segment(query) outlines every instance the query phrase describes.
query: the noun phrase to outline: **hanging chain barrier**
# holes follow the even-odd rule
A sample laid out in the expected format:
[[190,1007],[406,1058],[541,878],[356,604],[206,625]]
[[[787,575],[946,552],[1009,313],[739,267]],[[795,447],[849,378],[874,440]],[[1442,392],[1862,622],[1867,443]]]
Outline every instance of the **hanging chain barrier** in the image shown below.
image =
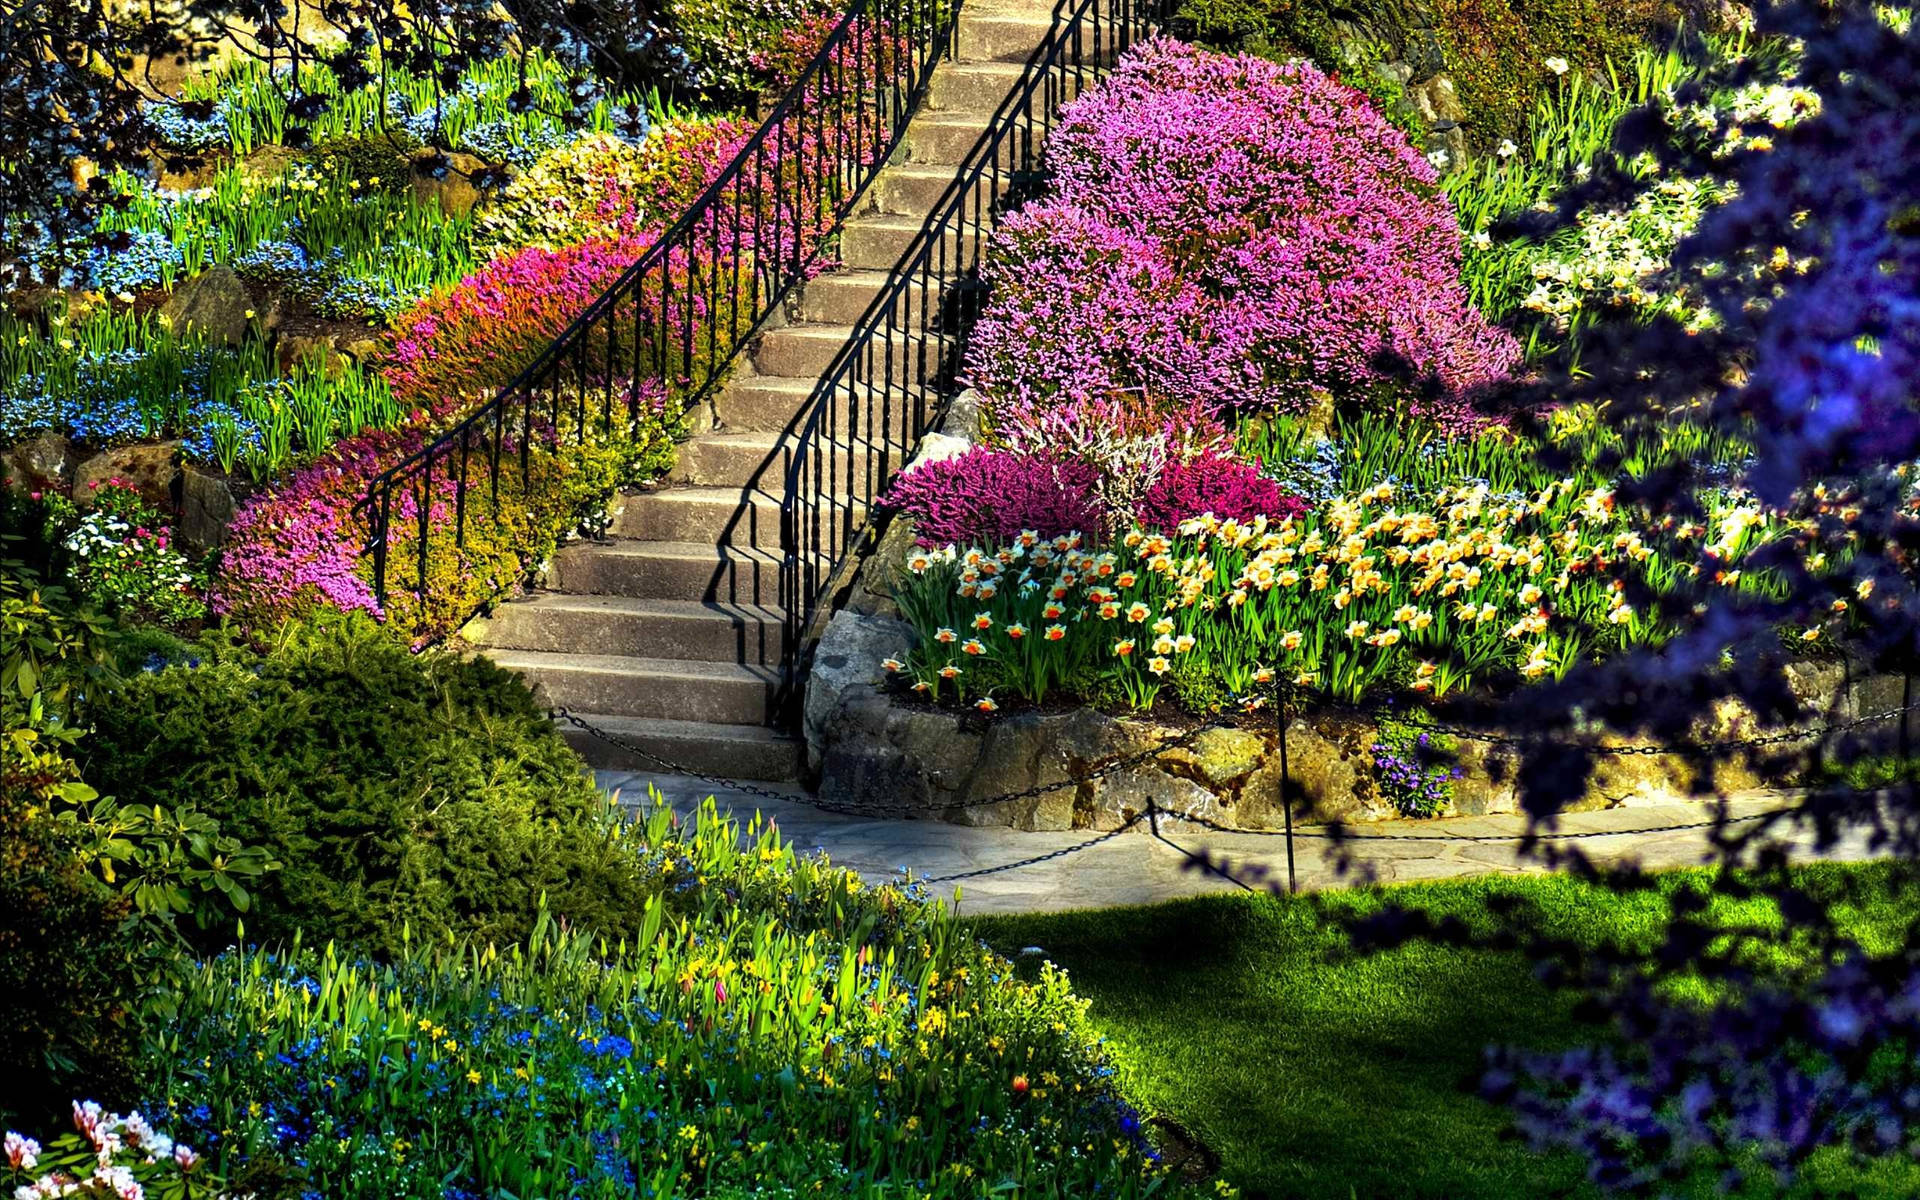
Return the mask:
[[[1196,811],[1165,808],[1150,797],[1145,810],[1127,817],[1119,826],[1077,843],[1002,864],[943,875],[920,877],[919,882],[941,884],[1000,874],[1063,859],[1112,840],[1146,822],[1151,836],[1176,850],[1203,869],[1247,890],[1258,890],[1165,836],[1160,821],[1177,821],[1218,834],[1286,838],[1289,891],[1298,891],[1293,843],[1296,838],[1340,843],[1389,842],[1509,844],[1527,841],[1568,841],[1700,831],[1756,822],[1792,813],[1791,808],[1677,824],[1651,825],[1619,829],[1555,830],[1497,834],[1429,833],[1366,834],[1346,829],[1295,829],[1290,804],[1283,796],[1286,825],[1276,830],[1226,826]],[[1016,791],[935,805],[841,803],[695,770],[596,725],[561,705],[550,714],[597,740],[643,759],[665,772],[690,777],[718,789],[842,815],[892,817],[923,817],[1034,798],[1139,766],[1173,750],[1186,747],[1207,731],[1235,726],[1232,718],[1220,715],[1171,738],[1082,774]],[[1799,739],[1892,717],[1920,707],[1919,702],[1820,730],[1795,730]],[[1660,747],[1665,752],[1680,753],[1676,748]]]

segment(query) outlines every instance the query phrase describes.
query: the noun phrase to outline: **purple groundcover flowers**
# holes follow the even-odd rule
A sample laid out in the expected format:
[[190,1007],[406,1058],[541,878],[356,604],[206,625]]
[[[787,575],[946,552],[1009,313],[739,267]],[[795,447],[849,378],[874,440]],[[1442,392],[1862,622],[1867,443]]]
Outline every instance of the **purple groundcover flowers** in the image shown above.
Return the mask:
[[1004,221],[990,268],[995,298],[975,333],[968,370],[997,406],[1027,406],[1136,388],[1167,399],[1243,409],[1303,410],[1321,389],[1348,394],[1383,384],[1382,356],[1400,359],[1438,384],[1437,394],[1414,399],[1416,411],[1456,425],[1473,422],[1469,394],[1508,375],[1521,359],[1518,344],[1472,308],[1460,279],[1460,234],[1455,214],[1430,165],[1355,92],[1308,65],[1222,55],[1158,37],[1136,46],[1103,85],[1065,107],[1047,150],[1055,191]]

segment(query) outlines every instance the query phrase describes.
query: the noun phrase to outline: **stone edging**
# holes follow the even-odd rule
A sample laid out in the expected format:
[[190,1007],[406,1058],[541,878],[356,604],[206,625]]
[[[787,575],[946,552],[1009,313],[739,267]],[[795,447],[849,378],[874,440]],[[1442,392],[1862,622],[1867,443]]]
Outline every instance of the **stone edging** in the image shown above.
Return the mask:
[[[851,805],[910,805],[966,824],[1011,826],[1024,830],[1113,829],[1145,808],[1147,800],[1236,828],[1265,829],[1280,825],[1278,746],[1274,733],[1217,728],[1147,764],[1014,803],[953,808],[981,798],[1072,780],[1179,735],[1183,729],[1157,720],[1078,709],[1060,713],[1016,713],[988,722],[886,695],[881,660],[906,657],[916,638],[889,596],[914,538],[910,521],[893,520],[861,564],[846,605],[832,617],[813,652],[803,709],[809,771],[823,800]],[[1306,713],[1288,723],[1287,749],[1300,821],[1374,821],[1400,816],[1378,787],[1371,748],[1379,736],[1374,722],[1342,712]],[[1575,811],[1660,804],[1772,785],[1747,758],[1729,754],[1704,767],[1675,755],[1615,755],[1601,758]],[[1887,675],[1850,680],[1844,663],[1797,663],[1791,681],[1804,706],[1836,722],[1900,706],[1903,681]],[[1512,751],[1461,738],[1451,815],[1492,815],[1517,811]],[[911,465],[959,454],[971,445],[978,412],[970,392],[957,399],[940,431],[924,438]],[[1702,740],[1732,740],[1763,732],[1747,711],[1731,703],[1702,724]]]

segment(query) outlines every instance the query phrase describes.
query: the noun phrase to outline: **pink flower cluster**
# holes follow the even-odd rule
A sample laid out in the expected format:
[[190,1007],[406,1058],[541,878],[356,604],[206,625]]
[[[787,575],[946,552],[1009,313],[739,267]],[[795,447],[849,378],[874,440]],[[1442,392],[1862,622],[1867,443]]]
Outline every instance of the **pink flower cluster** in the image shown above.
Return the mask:
[[[244,505],[229,527],[227,545],[209,599],[218,615],[236,617],[252,628],[269,628],[321,605],[345,612],[362,611],[382,618],[367,571],[362,568],[360,552],[368,534],[366,520],[354,510],[375,477],[392,464],[422,447],[432,427],[425,414],[419,414],[395,429],[370,431],[340,442],[324,456],[295,473],[285,485]],[[392,521],[401,527],[417,520],[419,511],[414,494],[395,494]],[[449,497],[454,483],[443,478],[436,491]],[[444,519],[444,497],[428,517]]]
[[1168,463],[1135,506],[1134,519],[1142,529],[1163,532],[1176,531],[1184,521],[1209,513],[1222,520],[1249,521],[1260,514],[1271,518],[1304,517],[1311,507],[1302,498],[1287,492],[1276,482],[1260,474],[1256,466],[1239,459],[1215,454],[1207,454]]
[[914,517],[919,544],[928,548],[972,544],[1008,545],[1024,531],[1032,530],[1043,537],[1099,526],[1102,509],[1095,492],[1096,470],[1082,461],[974,447],[952,458],[925,463],[899,476],[879,501]]
[[102,1197],[114,1200],[143,1200],[150,1195],[174,1196],[200,1192],[186,1179],[201,1166],[201,1155],[157,1130],[138,1112],[123,1115],[106,1112],[98,1103],[74,1101],[71,1109],[76,1133],[62,1136],[55,1144],[55,1159],[63,1165],[39,1174],[43,1149],[38,1141],[8,1130],[4,1144],[7,1173],[30,1180],[13,1189],[14,1200],[52,1200],[59,1197]]
[[653,233],[610,241],[592,241],[558,250],[530,247],[498,256],[447,291],[426,299],[397,321],[385,376],[395,396],[412,405],[431,405],[457,397],[484,395],[517,375],[649,247]]
[[973,338],[967,371],[997,405],[1043,407],[1059,400],[1136,388],[1158,397],[1237,408],[1302,409],[1320,388],[1350,395],[1382,383],[1376,359],[1387,351],[1441,384],[1442,398],[1425,402],[1426,414],[1450,422],[1471,421],[1468,398],[1476,388],[1507,375],[1520,360],[1519,345],[1471,306],[1460,280],[1460,238],[1456,216],[1430,165],[1355,92],[1308,65],[1211,52],[1157,37],[1134,47],[1103,84],[1065,107],[1046,148],[1055,191],[1003,222],[989,268],[994,297]]

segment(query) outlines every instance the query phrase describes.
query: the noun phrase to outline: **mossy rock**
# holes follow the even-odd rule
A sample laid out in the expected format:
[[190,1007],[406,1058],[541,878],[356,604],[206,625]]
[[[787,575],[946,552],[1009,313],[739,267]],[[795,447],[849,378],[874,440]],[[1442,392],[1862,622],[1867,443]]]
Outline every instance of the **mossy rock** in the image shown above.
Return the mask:
[[1369,90],[1369,69],[1380,63],[1403,64],[1410,84],[1419,85],[1444,75],[1452,80],[1465,114],[1460,122],[1474,144],[1483,148],[1522,134],[1530,114],[1554,76],[1545,64],[1550,57],[1565,58],[1575,69],[1603,75],[1609,60],[1622,64],[1639,46],[1658,39],[1681,25],[1710,29],[1725,19],[1704,0],[1348,0],[1334,5],[1323,0],[1186,0],[1178,12],[1199,38],[1212,44],[1278,58],[1304,54],[1322,68]]

